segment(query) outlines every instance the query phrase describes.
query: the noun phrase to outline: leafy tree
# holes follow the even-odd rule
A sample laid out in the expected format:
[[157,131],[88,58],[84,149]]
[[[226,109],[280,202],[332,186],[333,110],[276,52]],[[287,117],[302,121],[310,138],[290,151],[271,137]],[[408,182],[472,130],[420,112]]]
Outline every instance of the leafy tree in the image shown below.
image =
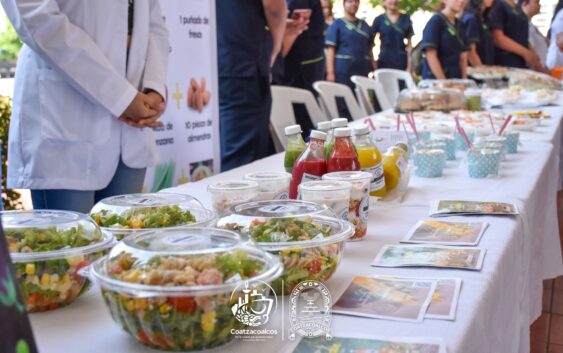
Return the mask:
[[10,189],[7,189],[7,177],[6,179],[7,171],[7,157],[8,135],[9,125],[11,114],[11,106],[12,102],[10,97],[0,96],[0,140],[2,140],[1,150],[2,158],[1,157],[2,165],[2,201],[5,209],[23,209],[23,204],[20,199],[20,194],[14,190]]
[[10,61],[15,62],[17,59],[17,55],[22,45],[22,42],[19,38],[16,32],[8,20],[7,25],[4,31],[0,32],[0,61]]
[[[402,10],[411,15],[417,11],[421,10],[422,11],[428,11],[433,12],[437,10],[439,3],[440,5],[440,0],[400,0],[399,6]],[[382,0],[369,0],[373,7],[382,6]]]

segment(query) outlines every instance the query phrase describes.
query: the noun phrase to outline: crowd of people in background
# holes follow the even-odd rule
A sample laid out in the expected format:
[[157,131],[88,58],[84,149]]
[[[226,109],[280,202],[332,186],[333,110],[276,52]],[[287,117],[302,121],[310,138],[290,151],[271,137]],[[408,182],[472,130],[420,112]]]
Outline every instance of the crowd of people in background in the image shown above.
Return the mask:
[[[376,18],[371,25],[356,16],[360,0],[343,0],[344,17],[333,20],[330,0],[217,0],[220,91],[220,110],[223,171],[266,156],[272,152],[272,144],[268,142],[268,127],[271,102],[269,86],[273,84],[306,89],[313,92],[313,82],[324,80],[345,84],[352,88],[351,75],[366,76],[375,69],[386,68],[405,70],[424,79],[467,78],[467,66],[494,65],[530,69],[546,73],[553,67],[563,66],[563,13],[561,0],[555,10],[549,38],[544,37],[530,20],[540,11],[540,0],[471,0],[442,0],[439,8],[423,28],[423,38],[417,49],[421,53],[422,63],[418,72],[413,64],[413,26],[409,15],[400,11],[400,0],[383,0],[384,13]],[[304,106],[296,105],[294,109],[297,123],[307,132],[313,127]],[[379,57],[374,59],[373,48],[379,42]]]

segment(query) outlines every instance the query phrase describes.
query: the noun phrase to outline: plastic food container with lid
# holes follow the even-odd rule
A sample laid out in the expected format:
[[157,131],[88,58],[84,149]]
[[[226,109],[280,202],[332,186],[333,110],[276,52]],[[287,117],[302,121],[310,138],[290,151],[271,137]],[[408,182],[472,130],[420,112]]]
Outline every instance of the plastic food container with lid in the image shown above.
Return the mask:
[[328,280],[336,270],[341,260],[344,244],[354,233],[354,228],[349,222],[324,215],[328,210],[327,206],[296,200],[277,200],[252,202],[231,207],[230,215],[220,219],[216,225],[220,228],[225,228],[235,230],[255,241],[263,249],[279,257],[284,267],[283,275],[271,284],[277,294],[289,294],[297,284],[305,280],[314,280],[322,282]]
[[[154,348],[177,351],[191,351],[212,348],[225,344],[234,337],[231,331],[246,328],[243,322],[254,323],[267,322],[267,317],[275,304],[275,300],[268,297],[270,292],[267,284],[280,276],[282,268],[278,258],[241,240],[239,235],[232,231],[208,228],[179,227],[141,232],[126,238],[112,249],[109,255],[92,264],[87,275],[100,286],[104,300],[114,320],[127,332],[141,343]],[[251,309],[259,305],[261,309],[270,308],[259,315]]]
[[447,79],[443,80],[431,79],[421,80],[418,85],[418,87],[423,89],[427,88],[438,89],[455,89],[463,92],[467,89],[473,88],[477,88],[477,84],[473,80],[467,79]]
[[262,200],[289,199],[289,186],[291,181],[292,175],[285,172],[257,172],[253,173],[249,173],[244,176],[244,179],[256,182],[258,185],[258,190],[255,198],[256,202]]
[[352,190],[352,184],[346,181],[334,180],[318,180],[316,181],[309,181],[299,185],[299,192],[300,198],[304,201],[325,205],[334,212],[337,217],[348,221],[348,214],[351,190]]
[[342,181],[350,183],[352,185],[350,193],[347,220],[355,226],[355,234],[349,239],[352,241],[361,240],[367,233],[370,197],[370,189],[372,178],[372,174],[367,172],[359,171],[346,171],[342,172],[335,172],[326,174],[323,176],[323,180],[332,181]]
[[103,199],[94,206],[90,214],[97,224],[109,231],[119,240],[142,229],[149,229],[182,226],[186,225],[195,226],[208,226],[215,218],[214,212],[208,210],[196,199],[188,195],[168,193],[145,193],[139,194],[120,195]]
[[235,180],[233,181],[223,181],[212,184],[208,186],[208,191],[211,195],[213,208],[218,215],[224,215],[227,209],[234,205],[255,200],[260,186],[254,181],[247,180],[239,181]]
[[460,109],[464,109],[466,105],[464,94],[458,90],[452,89],[405,89],[400,92],[397,102],[396,108],[396,112],[436,111],[450,111]]
[[26,307],[28,312],[39,312],[58,308],[71,303],[89,287],[89,281],[77,275],[78,271],[104,255],[105,251],[113,245],[114,239],[111,233],[102,231],[91,218],[84,214],[66,211],[37,210],[33,211],[6,211],[0,213],[11,258],[14,264],[17,278]]

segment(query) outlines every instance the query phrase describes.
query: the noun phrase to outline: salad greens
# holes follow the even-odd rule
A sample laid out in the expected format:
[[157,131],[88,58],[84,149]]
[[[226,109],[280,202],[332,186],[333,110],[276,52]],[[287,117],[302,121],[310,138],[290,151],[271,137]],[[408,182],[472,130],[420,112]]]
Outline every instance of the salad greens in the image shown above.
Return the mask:
[[184,210],[178,205],[171,206],[151,207],[130,209],[119,215],[109,210],[103,210],[99,212],[91,214],[91,216],[97,224],[103,227],[114,228],[131,228],[135,229],[142,228],[156,228],[169,227],[197,222],[195,216],[188,210]]
[[309,240],[314,238],[320,235],[324,238],[330,234],[331,230],[330,226],[304,220],[300,220],[293,218],[280,218],[278,219],[273,218],[263,221],[257,219],[252,222],[249,228],[249,234],[256,242],[277,242]]
[[81,226],[77,226],[64,231],[55,229],[57,227],[51,227],[43,229],[39,228],[10,229],[6,231],[6,238],[11,253],[21,252],[26,253],[58,250],[66,248],[76,248],[86,246],[100,241],[102,237],[102,232],[98,229],[94,231],[93,235],[87,234]]
[[[196,350],[211,348],[224,344],[232,338],[231,329],[242,328],[242,324],[237,321],[231,310],[234,300],[230,292],[204,296],[191,296],[135,298],[104,287],[103,297],[111,312],[113,318],[130,334],[142,343],[155,348],[175,351]],[[141,262],[130,254],[124,252],[109,260],[107,265],[108,273],[111,277],[125,282],[149,285],[168,286],[217,285],[236,279],[238,281],[248,279],[257,275],[263,270],[264,263],[249,257],[245,251],[236,250],[222,255],[210,254],[200,255],[156,256],[148,261]]]

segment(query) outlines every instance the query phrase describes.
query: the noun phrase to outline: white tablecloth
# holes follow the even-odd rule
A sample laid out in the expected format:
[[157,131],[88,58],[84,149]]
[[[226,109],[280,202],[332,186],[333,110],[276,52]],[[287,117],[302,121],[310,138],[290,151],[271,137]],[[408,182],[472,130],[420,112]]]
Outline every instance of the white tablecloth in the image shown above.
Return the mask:
[[[509,353],[529,351],[529,326],[541,313],[542,280],[563,274],[563,268],[556,210],[556,193],[560,179],[559,165],[561,149],[561,108],[546,108],[554,116],[535,132],[523,133],[520,153],[508,156],[508,160],[504,162],[501,177],[497,179],[476,180],[466,177],[466,168],[460,158],[454,162],[448,162],[444,177],[436,179],[411,178],[410,187],[401,202],[372,203],[367,237],[364,241],[347,244],[343,260],[335,275],[326,283],[335,300],[355,275],[387,274],[422,277],[459,277],[464,279],[455,321],[425,320],[421,323],[409,323],[335,315],[333,321],[332,334],[338,336],[416,337],[443,338],[449,353]],[[520,217],[478,217],[490,224],[479,245],[487,250],[482,271],[477,272],[446,269],[416,268],[376,268],[369,265],[382,245],[397,243],[417,221],[427,216],[430,201],[438,198],[506,201],[517,203],[521,213]],[[31,321],[41,353],[155,352],[140,345],[121,330],[112,320],[102,301],[98,288],[94,288],[72,305],[52,312],[31,315]],[[196,183],[187,184],[168,190],[193,195],[210,208],[211,204],[206,188],[208,184],[219,180],[240,179],[246,172],[282,170],[282,155],[277,155]],[[264,351],[271,352],[290,351],[295,343],[282,338],[281,331],[277,338],[263,342],[236,342],[215,350],[246,353]],[[282,310],[278,310],[271,323],[272,327],[282,331]]]

